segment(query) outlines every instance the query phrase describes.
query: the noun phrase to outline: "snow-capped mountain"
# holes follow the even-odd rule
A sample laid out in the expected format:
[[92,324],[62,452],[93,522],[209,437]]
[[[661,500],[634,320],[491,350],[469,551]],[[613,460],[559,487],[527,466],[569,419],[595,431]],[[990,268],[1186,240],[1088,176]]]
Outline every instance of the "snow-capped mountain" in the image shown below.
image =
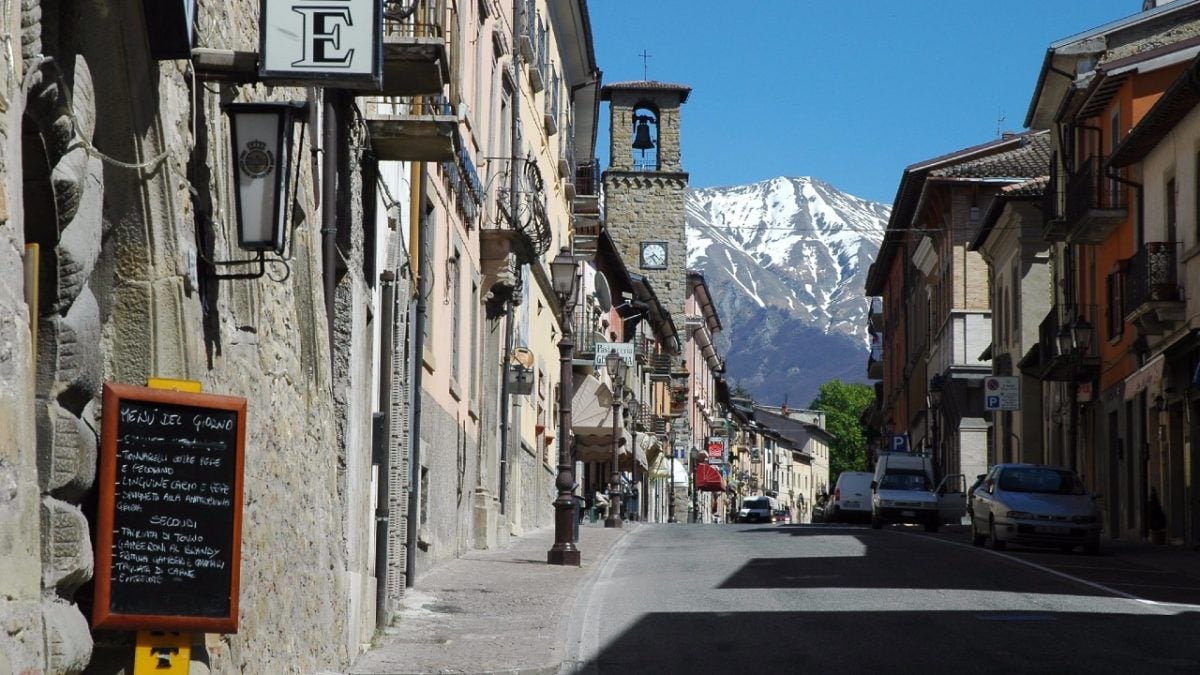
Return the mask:
[[692,190],[687,202],[688,269],[703,271],[724,326],[716,341],[727,358],[727,376],[732,385],[746,387],[761,404],[778,405],[786,398],[792,406],[808,406],[822,383],[835,378],[850,382],[865,382],[868,343],[864,286],[868,268],[877,255],[891,206],[856,198],[814,178],[775,178],[749,185]]

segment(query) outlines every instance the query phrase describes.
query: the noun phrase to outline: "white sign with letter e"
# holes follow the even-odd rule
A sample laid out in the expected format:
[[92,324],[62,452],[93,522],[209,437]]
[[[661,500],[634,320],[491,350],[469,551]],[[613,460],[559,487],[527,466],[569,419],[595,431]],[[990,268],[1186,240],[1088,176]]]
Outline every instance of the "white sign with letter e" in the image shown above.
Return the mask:
[[264,0],[260,28],[260,76],[263,80],[373,89],[379,87],[382,79],[382,3],[377,0]]

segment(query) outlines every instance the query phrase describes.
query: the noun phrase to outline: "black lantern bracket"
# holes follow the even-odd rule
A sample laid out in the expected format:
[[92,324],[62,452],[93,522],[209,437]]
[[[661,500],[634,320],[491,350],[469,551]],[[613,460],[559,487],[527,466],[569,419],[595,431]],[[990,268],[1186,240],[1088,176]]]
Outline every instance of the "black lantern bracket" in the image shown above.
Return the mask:
[[[213,260],[201,254],[200,259],[213,268],[258,268],[251,271],[224,273],[210,272],[208,277],[218,280],[256,279],[265,276],[279,283],[290,278],[290,262],[293,258],[295,226],[293,193],[298,184],[301,162],[294,159],[302,154],[305,135],[301,130],[299,151],[293,152],[292,144],[297,123],[304,124],[308,105],[305,101],[229,103],[222,106],[229,120],[238,248],[256,254],[250,259]],[[284,268],[281,275],[267,274],[268,264]]]

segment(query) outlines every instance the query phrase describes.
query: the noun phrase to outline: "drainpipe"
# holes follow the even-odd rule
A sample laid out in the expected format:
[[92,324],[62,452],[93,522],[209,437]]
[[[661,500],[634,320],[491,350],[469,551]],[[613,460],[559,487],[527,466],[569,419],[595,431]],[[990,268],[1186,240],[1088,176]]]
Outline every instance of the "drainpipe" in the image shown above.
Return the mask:
[[415,246],[416,263],[413,267],[416,292],[413,320],[410,325],[411,364],[409,434],[409,459],[408,525],[407,532],[406,585],[412,587],[414,583],[418,533],[420,527],[421,455],[420,441],[422,404],[421,399],[423,372],[424,329],[427,308],[426,303],[428,276],[423,274],[424,263],[428,261],[428,218],[424,203],[428,188],[428,177],[426,165],[422,163],[413,171],[420,176],[414,181],[413,216],[409,229]]
[[322,229],[323,277],[331,372],[332,379],[334,343],[334,296],[336,285],[337,184],[338,176],[338,108],[336,99],[339,95],[338,90],[326,89],[323,99],[322,140],[322,172],[323,176],[321,205],[322,215]]
[[387,589],[388,541],[390,521],[390,447],[389,440],[392,418],[391,407],[394,330],[395,290],[395,274],[390,268],[381,274],[381,350],[380,406],[382,422],[375,436],[376,463],[378,467],[376,518],[376,545],[375,558],[376,580],[376,625],[381,628],[389,625],[390,617],[387,607]]

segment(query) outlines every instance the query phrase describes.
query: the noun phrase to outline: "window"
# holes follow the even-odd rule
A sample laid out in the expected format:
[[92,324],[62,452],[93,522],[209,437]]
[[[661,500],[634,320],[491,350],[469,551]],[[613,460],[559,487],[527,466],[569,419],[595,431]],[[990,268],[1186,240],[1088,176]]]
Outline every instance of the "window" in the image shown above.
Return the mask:
[[1123,292],[1123,276],[1119,270],[1115,270],[1106,277],[1106,293],[1107,299],[1106,314],[1107,336],[1110,340],[1122,336],[1124,321]]

